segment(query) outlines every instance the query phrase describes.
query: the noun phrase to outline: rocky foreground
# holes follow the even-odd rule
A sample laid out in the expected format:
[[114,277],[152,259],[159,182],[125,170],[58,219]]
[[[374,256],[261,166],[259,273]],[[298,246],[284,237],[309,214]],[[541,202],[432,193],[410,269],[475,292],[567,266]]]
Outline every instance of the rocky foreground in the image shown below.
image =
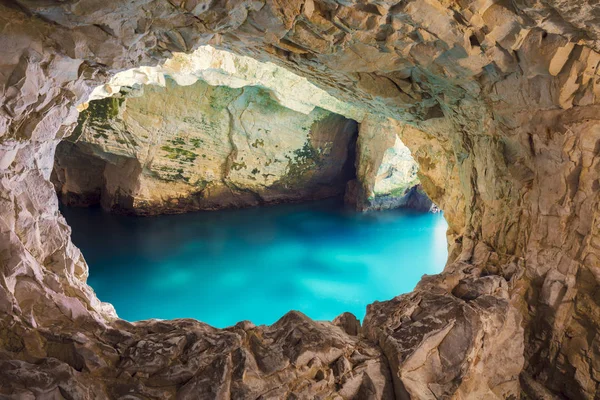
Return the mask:
[[0,362],[0,393],[16,398],[102,399],[106,398],[251,399],[433,399],[454,396],[461,398],[514,398],[519,396],[519,374],[523,365],[523,342],[515,339],[522,336],[521,317],[508,303],[508,285],[500,278],[491,276],[462,282],[452,295],[425,280],[416,292],[370,306],[363,328],[352,314],[345,313],[331,322],[315,322],[298,312],[290,312],[272,326],[258,326],[246,321],[226,329],[216,329],[195,320],[145,321],[133,324],[117,320],[109,326],[95,324],[56,326],[49,329],[33,329],[15,325],[1,332],[5,356]]
[[[62,1],[20,0],[0,3],[0,337],[0,393],[7,398],[374,398],[427,399],[554,398],[598,399],[600,376],[600,79],[600,5],[595,1],[521,0],[505,2],[414,0],[401,1],[265,0],[216,0],[211,2],[171,0]],[[400,138],[419,165],[419,178],[425,192],[441,207],[448,222],[449,261],[442,275],[424,278],[412,293],[370,306],[360,333],[350,315],[331,323],[313,322],[293,312],[269,328],[244,324],[218,331],[195,321],[151,321],[130,325],[117,319],[111,306],[100,302],[86,282],[88,271],[84,258],[70,240],[70,230],[58,210],[58,201],[51,180],[56,145],[74,131],[79,112],[95,87],[105,84],[119,71],[162,62],[176,52],[190,53],[205,43],[276,64],[301,75],[336,98],[364,110],[376,120],[400,126]]]

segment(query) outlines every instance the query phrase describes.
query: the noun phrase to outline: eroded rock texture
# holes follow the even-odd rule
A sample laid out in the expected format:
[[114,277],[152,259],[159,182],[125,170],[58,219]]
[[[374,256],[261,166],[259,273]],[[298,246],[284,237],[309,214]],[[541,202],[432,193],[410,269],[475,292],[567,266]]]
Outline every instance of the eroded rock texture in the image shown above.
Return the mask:
[[77,327],[64,327],[60,335],[46,330],[14,330],[7,345],[8,350],[23,352],[24,348],[46,350],[40,363],[33,358],[21,360],[0,359],[0,394],[11,394],[16,398],[146,398],[211,399],[248,398],[276,399],[289,398],[330,398],[393,399],[393,388],[387,361],[376,346],[347,333],[339,327],[329,322],[316,322],[297,312],[291,312],[270,327],[256,326],[248,322],[240,322],[236,326],[222,330],[216,329],[195,320],[147,321],[132,325],[122,321],[115,322],[111,328],[87,327],[89,333],[96,333],[92,339],[83,335]]
[[[424,192],[418,189],[417,166],[408,149],[398,138],[403,125],[380,117],[366,114],[366,110],[338,100],[301,77],[280,67],[203,45],[191,54],[178,53],[160,66],[136,68],[118,73],[107,84],[96,87],[90,96],[91,102],[81,105],[77,128],[66,142],[58,145],[53,180],[62,202],[78,206],[101,203],[106,209],[147,215],[254,205],[285,201],[310,200],[343,194],[345,182],[357,175],[346,195],[347,202],[362,210],[407,207],[428,211],[433,205]],[[362,138],[356,143],[357,127],[349,119],[360,121]],[[90,163],[83,162],[86,156],[91,157]],[[354,161],[356,150],[361,156]]]
[[404,145],[400,139],[404,126],[396,121],[369,114],[361,122],[356,149],[357,153],[355,162],[357,179],[349,183],[346,195],[347,203],[354,203],[359,210],[375,210],[408,207],[424,211],[431,211],[435,206],[420,187],[417,175],[418,167],[408,148]]
[[[71,134],[79,106],[94,88],[119,70],[160,61],[175,51],[191,52],[197,45],[209,43],[287,67],[344,101],[406,124],[401,137],[420,165],[419,175],[425,191],[444,211],[449,224],[450,259],[444,273],[419,285],[413,293],[369,308],[362,340],[335,330],[345,354],[368,346],[375,361],[384,353],[396,398],[477,398],[510,397],[595,399],[600,379],[600,313],[598,283],[600,279],[600,137],[598,64],[600,60],[599,4],[591,1],[529,0],[502,2],[416,0],[359,2],[323,0],[283,1],[78,1],[58,2],[23,0],[0,4],[2,108],[0,112],[0,222],[2,393],[15,398],[25,397],[27,392],[68,397],[106,397],[116,381],[124,380],[145,398],[187,397],[231,398],[236,382],[268,388],[276,375],[237,374],[245,364],[210,335],[229,335],[228,331],[199,330],[200,345],[187,347],[167,333],[179,329],[179,322],[161,322],[155,332],[145,323],[124,327],[86,285],[87,265],[69,239],[69,230],[57,209],[57,200],[49,180],[55,148],[60,138]],[[301,388],[292,378],[281,385],[291,398],[386,398],[386,377],[363,374],[364,389],[342,394],[338,386]],[[318,322],[286,321],[261,330],[282,334],[296,332],[288,348],[303,349],[313,343],[325,354],[328,350],[318,331]],[[224,360],[220,363],[186,363],[187,357],[171,357],[179,346]],[[301,364],[292,349],[276,367],[279,374],[293,374]],[[266,335],[263,356],[278,358],[280,343]],[[173,384],[149,378],[162,371],[176,380],[179,370],[194,370]],[[329,370],[313,375],[328,382]]]
[[[268,92],[258,87],[231,88],[224,86],[211,86],[202,81],[183,87],[168,80],[166,87],[146,86],[133,96],[124,94],[92,102],[80,115],[78,128],[74,134],[58,146],[53,180],[63,203],[82,205],[100,203],[107,209],[142,214],[176,213],[194,210],[249,206],[287,201],[309,200],[342,195],[347,181],[354,176],[354,151],[357,132],[357,122],[314,106],[308,115],[289,109],[274,101]],[[89,164],[81,161],[87,156],[93,161]]]

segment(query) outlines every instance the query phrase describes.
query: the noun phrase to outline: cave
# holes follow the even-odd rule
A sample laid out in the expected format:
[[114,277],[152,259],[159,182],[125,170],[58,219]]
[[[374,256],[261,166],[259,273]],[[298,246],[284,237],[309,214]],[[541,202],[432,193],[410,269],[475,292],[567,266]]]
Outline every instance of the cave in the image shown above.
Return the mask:
[[315,200],[343,195],[348,204],[364,211],[405,207],[427,211],[435,207],[420,187],[417,163],[399,137],[400,127],[389,123],[359,124],[365,117],[365,111],[353,105],[339,100],[301,77],[271,63],[261,62],[208,46],[202,46],[190,54],[178,53],[161,66],[130,69],[117,74],[109,82],[94,89],[88,102],[81,105],[76,129],[57,146],[51,179],[62,203],[71,206],[86,206],[100,204],[108,211],[140,215],[158,215]]
[[[300,77],[282,68],[203,45],[191,54],[178,54],[161,66],[123,71],[95,90],[81,109],[76,128],[57,145],[51,179],[61,204],[61,212],[72,229],[72,241],[84,254],[90,273],[87,281],[99,298],[114,305],[119,319],[132,320],[192,318],[222,329],[246,319],[257,325],[271,325],[292,309],[318,320],[332,320],[345,312],[363,320],[367,304],[410,292],[423,274],[440,273],[447,258],[444,217],[428,213],[437,210],[419,185],[416,162],[391,125],[375,131],[360,128],[361,111],[337,99]],[[127,218],[132,215],[158,218]],[[285,203],[292,204],[278,207],[264,207]]]
[[[441,2],[434,0],[348,2],[324,0],[281,1],[167,1],[17,0],[0,2],[2,105],[0,113],[0,322],[0,395],[9,398],[110,398],[435,399],[598,398],[600,376],[600,146],[599,5],[590,1]],[[412,292],[369,305],[362,325],[349,313],[329,321],[315,321],[293,310],[271,326],[256,326],[244,320],[228,329],[217,329],[193,319],[149,320],[132,324],[117,318],[111,305],[100,301],[87,283],[88,265],[70,237],[70,229],[59,211],[56,189],[51,180],[57,145],[76,131],[77,119],[94,90],[122,71],[159,65],[179,53],[191,53],[203,44],[271,63],[303,77],[333,97],[365,111],[359,129],[373,132],[392,125],[416,161],[421,188],[443,211],[447,221],[448,259],[442,273],[423,277]],[[360,198],[368,198],[368,188],[355,185]]]

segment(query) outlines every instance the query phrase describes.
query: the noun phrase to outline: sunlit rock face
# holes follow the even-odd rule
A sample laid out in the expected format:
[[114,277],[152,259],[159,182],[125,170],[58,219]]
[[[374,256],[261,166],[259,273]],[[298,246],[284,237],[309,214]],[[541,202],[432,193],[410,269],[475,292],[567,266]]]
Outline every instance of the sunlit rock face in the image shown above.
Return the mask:
[[[202,81],[212,86],[223,86],[235,89],[246,87],[258,87],[267,91],[272,99],[284,107],[307,115],[318,107],[360,122],[366,116],[366,110],[351,103],[341,101],[324,90],[311,83],[304,77],[300,76],[270,62],[261,62],[252,58],[217,49],[209,45],[200,47],[190,54],[176,53],[158,66],[133,68],[116,74],[105,84],[97,86],[88,97],[90,101],[113,96],[123,88],[153,85],[165,87],[169,78],[181,86],[190,86]],[[86,104],[79,108],[84,109]]]
[[[0,5],[2,108],[0,112],[0,224],[2,393],[12,397],[109,397],[109,392],[142,398],[194,397],[194,393],[211,393],[207,397],[386,398],[386,384],[391,381],[397,398],[497,398],[508,397],[593,399],[598,396],[600,343],[598,285],[600,278],[600,165],[599,4],[589,1],[440,2],[436,0],[395,2],[301,1],[105,1],[77,0],[66,2],[22,0]],[[224,345],[234,330],[211,330],[196,322],[182,328],[180,321],[128,325],[115,319],[109,307],[100,303],[86,284],[87,265],[69,238],[69,229],[60,215],[50,178],[56,144],[73,131],[79,107],[94,89],[120,70],[161,62],[175,52],[191,52],[198,45],[208,43],[259,59],[273,61],[303,76],[341,100],[407,124],[400,137],[418,163],[423,190],[443,209],[449,224],[449,261],[442,275],[424,280],[413,292],[369,308],[362,335],[354,339],[337,325],[291,318],[269,328],[269,335],[262,335],[262,329],[241,337],[241,347]],[[328,368],[318,373],[305,358],[328,361]],[[340,360],[341,378],[328,374]],[[340,381],[353,381],[347,392],[341,392]],[[350,366],[340,357],[330,361],[342,349]],[[366,346],[373,350],[371,358],[364,358]],[[271,392],[274,379],[280,392]],[[341,341],[328,341],[336,333]]]
[[[346,196],[349,203],[362,210],[392,208],[408,206],[428,211],[432,204],[423,192],[417,190],[417,164],[399,138],[401,126],[367,114],[364,109],[338,100],[305,79],[271,63],[265,63],[203,45],[191,55],[177,54],[158,67],[142,67],[119,73],[106,84],[97,87],[90,96],[90,102],[82,106],[76,130],[57,150],[53,181],[64,204],[80,206],[101,203],[106,209],[145,215],[248,206],[286,201],[310,200],[343,194],[347,180],[354,178],[356,168],[359,174]],[[356,145],[357,125],[350,118],[361,122],[361,140]],[[375,132],[369,118],[381,122]],[[360,151],[361,157],[354,162],[355,151]],[[93,158],[89,164],[81,161],[87,156]],[[378,170],[376,177],[371,176],[371,170]],[[355,190],[357,182],[361,187],[360,191]],[[377,152],[385,152],[383,159]]]
[[[344,194],[346,182],[354,176],[354,150],[357,131],[357,122],[314,106],[308,115],[286,108],[275,101],[266,90],[254,86],[235,89],[224,86],[211,86],[201,80],[190,86],[180,86],[169,80],[165,87],[146,86],[138,90],[133,98],[125,95],[92,102],[80,115],[78,131],[57,149],[55,179],[62,201],[68,204],[83,205],[89,199],[88,205],[101,202],[106,209],[143,214],[183,212],[191,210],[249,206],[286,201],[310,200]],[[102,164],[100,173],[81,173],[80,166],[87,169],[90,165],[80,162],[86,153],[93,160],[92,164]],[[96,175],[96,187],[90,188],[87,182]]]
[[346,198],[347,202],[356,204],[357,208],[361,210],[386,209],[405,207],[426,211],[432,210],[435,206],[419,186],[418,168],[408,148],[402,143],[400,136],[405,126],[395,121],[369,114],[361,123],[357,145],[356,170],[357,179],[349,183]]

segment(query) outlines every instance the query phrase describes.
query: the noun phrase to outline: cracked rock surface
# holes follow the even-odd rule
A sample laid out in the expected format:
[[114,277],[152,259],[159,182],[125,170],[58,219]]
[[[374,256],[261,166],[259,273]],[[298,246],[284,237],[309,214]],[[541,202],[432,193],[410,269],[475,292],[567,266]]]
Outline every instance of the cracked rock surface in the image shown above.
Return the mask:
[[[10,398],[304,398],[556,398],[597,399],[600,379],[600,184],[600,75],[600,5],[593,1],[523,0],[504,2],[413,0],[403,1],[265,0],[165,1],[20,0],[0,3],[0,98],[0,393]],[[148,321],[130,325],[117,319],[111,306],[100,302],[86,283],[87,269],[83,256],[72,244],[50,180],[56,146],[62,138],[71,134],[77,119],[77,109],[99,85],[121,70],[158,63],[176,52],[190,52],[206,43],[288,68],[345,102],[404,125],[399,137],[419,164],[419,178],[426,193],[443,209],[448,223],[449,261],[442,275],[424,278],[412,293],[370,306],[360,336],[351,336],[353,324],[346,315],[337,324],[311,321],[294,312],[269,328],[246,324],[220,331],[194,321]]]

